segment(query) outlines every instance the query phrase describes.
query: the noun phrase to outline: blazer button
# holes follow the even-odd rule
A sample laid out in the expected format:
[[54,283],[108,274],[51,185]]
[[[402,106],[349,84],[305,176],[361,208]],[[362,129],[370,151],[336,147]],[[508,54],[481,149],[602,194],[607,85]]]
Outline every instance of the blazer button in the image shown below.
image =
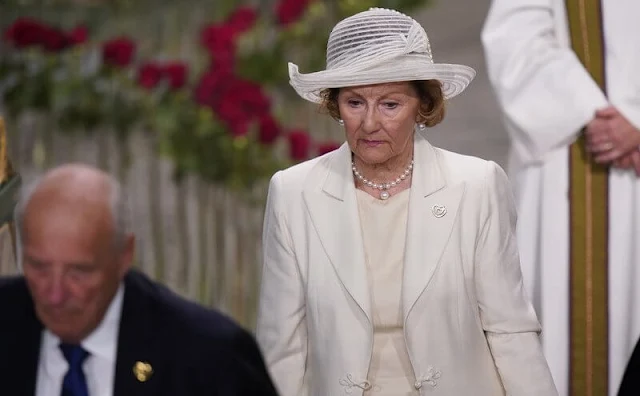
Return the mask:
[[422,385],[422,381],[416,381],[414,384],[415,389],[417,390],[421,389]]

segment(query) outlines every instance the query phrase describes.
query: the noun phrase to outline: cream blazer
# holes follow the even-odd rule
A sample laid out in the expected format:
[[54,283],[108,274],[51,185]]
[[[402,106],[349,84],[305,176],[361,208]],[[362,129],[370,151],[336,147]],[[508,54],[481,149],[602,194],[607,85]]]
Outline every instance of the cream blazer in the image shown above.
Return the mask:
[[[402,294],[405,338],[415,377],[415,388],[420,395],[440,396],[557,395],[539,340],[540,325],[523,287],[514,230],[516,217],[511,191],[505,173],[495,163],[434,148],[416,131],[414,155],[415,164],[410,195]],[[372,353],[373,332],[370,299],[349,147],[345,144],[336,151],[276,173],[270,183],[265,215],[263,239],[263,270],[258,312],[257,339],[273,379],[282,396],[319,396],[360,395],[368,388],[367,375]]]

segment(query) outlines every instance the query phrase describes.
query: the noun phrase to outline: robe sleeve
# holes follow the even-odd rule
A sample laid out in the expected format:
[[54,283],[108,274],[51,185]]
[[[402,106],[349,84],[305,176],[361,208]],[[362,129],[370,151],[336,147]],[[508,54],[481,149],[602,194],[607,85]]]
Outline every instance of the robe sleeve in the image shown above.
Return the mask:
[[544,161],[546,155],[554,150],[573,143],[579,135],[580,130],[593,118],[596,110],[607,106],[607,98],[583,66],[568,43],[566,28],[566,17],[561,0],[493,0],[481,36],[490,80],[505,118],[505,122],[517,155],[523,163],[535,163]]

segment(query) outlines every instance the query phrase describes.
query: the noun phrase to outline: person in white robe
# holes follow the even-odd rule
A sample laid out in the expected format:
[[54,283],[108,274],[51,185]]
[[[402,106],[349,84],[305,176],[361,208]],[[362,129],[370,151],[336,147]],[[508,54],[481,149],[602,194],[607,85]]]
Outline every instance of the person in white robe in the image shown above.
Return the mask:
[[602,0],[602,13],[607,95],[602,91],[583,66],[571,48],[564,0],[493,0],[482,33],[482,38],[490,80],[496,94],[512,144],[508,171],[514,187],[519,209],[518,240],[522,258],[523,278],[543,326],[543,344],[560,396],[569,393],[569,199],[569,147],[586,127],[588,147],[597,162],[611,164],[609,182],[609,250],[608,254],[609,358],[609,395],[615,395],[626,365],[640,334],[640,233],[640,182],[636,175],[640,168],[640,40],[640,0]]

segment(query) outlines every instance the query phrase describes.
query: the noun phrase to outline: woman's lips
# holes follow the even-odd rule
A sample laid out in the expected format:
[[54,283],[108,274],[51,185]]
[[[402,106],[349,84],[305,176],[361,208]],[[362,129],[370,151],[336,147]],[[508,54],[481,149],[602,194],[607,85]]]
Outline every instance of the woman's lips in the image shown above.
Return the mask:
[[368,147],[376,147],[384,143],[384,141],[376,140],[362,140],[363,144],[364,144]]

